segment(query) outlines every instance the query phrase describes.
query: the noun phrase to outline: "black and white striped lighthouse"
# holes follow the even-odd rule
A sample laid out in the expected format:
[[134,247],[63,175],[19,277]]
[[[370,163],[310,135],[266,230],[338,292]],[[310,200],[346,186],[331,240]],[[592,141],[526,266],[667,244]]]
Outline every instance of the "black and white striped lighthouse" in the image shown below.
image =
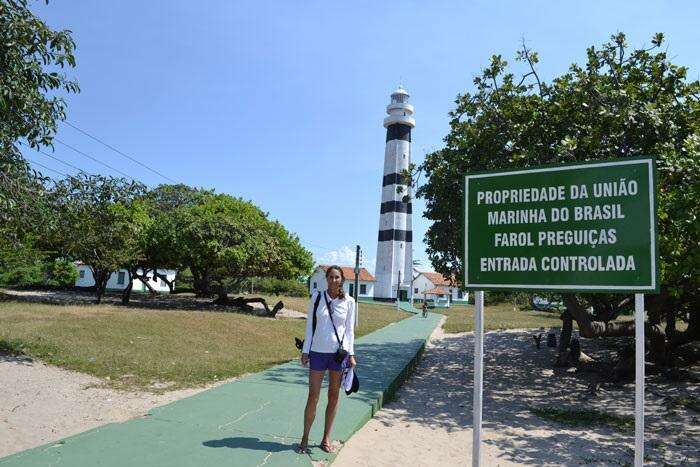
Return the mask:
[[[384,120],[384,127],[387,129],[378,239],[374,294],[376,300],[390,301],[396,298],[398,285],[400,295],[408,296],[412,275],[412,203],[402,201],[405,195],[410,195],[408,187],[401,183],[400,174],[409,167],[410,157],[411,129],[416,125],[413,117],[414,107],[408,103],[409,94],[400,86],[391,95],[391,101],[386,110],[388,115]],[[403,192],[397,193],[397,185],[403,185]]]

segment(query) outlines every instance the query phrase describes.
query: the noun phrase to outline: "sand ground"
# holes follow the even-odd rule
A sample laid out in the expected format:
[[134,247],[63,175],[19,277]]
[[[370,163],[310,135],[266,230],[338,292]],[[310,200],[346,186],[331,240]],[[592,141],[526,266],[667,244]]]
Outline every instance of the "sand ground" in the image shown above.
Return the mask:
[[[197,393],[213,386],[167,392],[160,394],[118,391],[99,387],[104,381],[91,376],[46,365],[38,361],[23,357],[0,356],[0,443],[0,458],[27,449],[49,443],[112,422],[119,422],[145,415],[150,409]],[[230,380],[217,383],[222,384]]]
[[[606,426],[572,427],[542,419],[531,412],[532,408],[552,407],[578,409],[593,409],[612,414],[633,416],[634,406],[634,384],[615,386],[603,384],[595,391],[590,378],[565,370],[553,370],[554,349],[544,346],[536,350],[530,331],[487,332],[484,345],[485,351],[482,465],[493,466],[524,465],[631,465],[633,461],[634,431],[621,432]],[[462,466],[471,464],[472,429],[473,334],[445,334],[439,327],[434,333],[416,372],[398,392],[396,400],[388,404],[344,445],[333,466]],[[700,414],[685,407],[673,407],[672,400],[685,395],[700,396],[700,386],[687,384],[671,385],[649,375],[646,388],[646,452],[648,465],[700,465]],[[582,344],[588,352],[594,344],[586,339]],[[595,357],[604,354],[605,350],[589,352]]]

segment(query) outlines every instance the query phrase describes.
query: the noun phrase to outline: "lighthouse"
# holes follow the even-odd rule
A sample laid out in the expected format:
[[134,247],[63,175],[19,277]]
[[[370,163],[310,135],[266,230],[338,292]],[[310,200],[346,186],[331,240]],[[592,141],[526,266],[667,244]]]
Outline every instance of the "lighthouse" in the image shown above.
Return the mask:
[[[404,197],[410,196],[409,188],[401,179],[401,173],[409,168],[410,158],[411,130],[416,125],[413,117],[414,107],[408,103],[409,93],[400,86],[391,95],[391,100],[386,109],[388,116],[383,120],[386,131],[386,140],[377,250],[375,276],[374,299],[382,301],[394,301],[398,295],[402,299],[408,299],[412,277],[412,205],[408,197],[404,203]],[[399,194],[396,189],[400,184],[404,190]]]

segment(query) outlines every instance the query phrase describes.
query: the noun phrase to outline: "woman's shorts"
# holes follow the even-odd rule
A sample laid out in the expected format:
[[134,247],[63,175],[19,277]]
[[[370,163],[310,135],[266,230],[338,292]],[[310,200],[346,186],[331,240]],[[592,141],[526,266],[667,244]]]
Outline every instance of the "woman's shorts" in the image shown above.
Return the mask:
[[334,358],[336,353],[323,353],[311,351],[309,353],[310,363],[310,367],[312,370],[321,371],[329,370],[332,371],[343,371],[343,363],[337,363]]

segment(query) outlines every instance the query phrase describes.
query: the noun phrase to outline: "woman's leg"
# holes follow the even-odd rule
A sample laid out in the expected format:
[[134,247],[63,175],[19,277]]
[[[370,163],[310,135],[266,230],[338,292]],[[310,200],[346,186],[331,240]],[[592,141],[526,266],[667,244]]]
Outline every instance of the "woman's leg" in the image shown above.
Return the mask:
[[339,399],[339,391],[342,379],[342,371],[329,371],[328,402],[325,415],[325,426],[323,439],[321,445],[323,449],[324,446],[330,449],[331,447],[331,433],[332,427],[337,410]]
[[317,404],[319,399],[320,391],[325,372],[326,371],[309,370],[309,389],[307,401],[304,414],[304,428],[302,440],[299,446],[304,449],[308,446],[308,441],[310,430],[315,418]]

